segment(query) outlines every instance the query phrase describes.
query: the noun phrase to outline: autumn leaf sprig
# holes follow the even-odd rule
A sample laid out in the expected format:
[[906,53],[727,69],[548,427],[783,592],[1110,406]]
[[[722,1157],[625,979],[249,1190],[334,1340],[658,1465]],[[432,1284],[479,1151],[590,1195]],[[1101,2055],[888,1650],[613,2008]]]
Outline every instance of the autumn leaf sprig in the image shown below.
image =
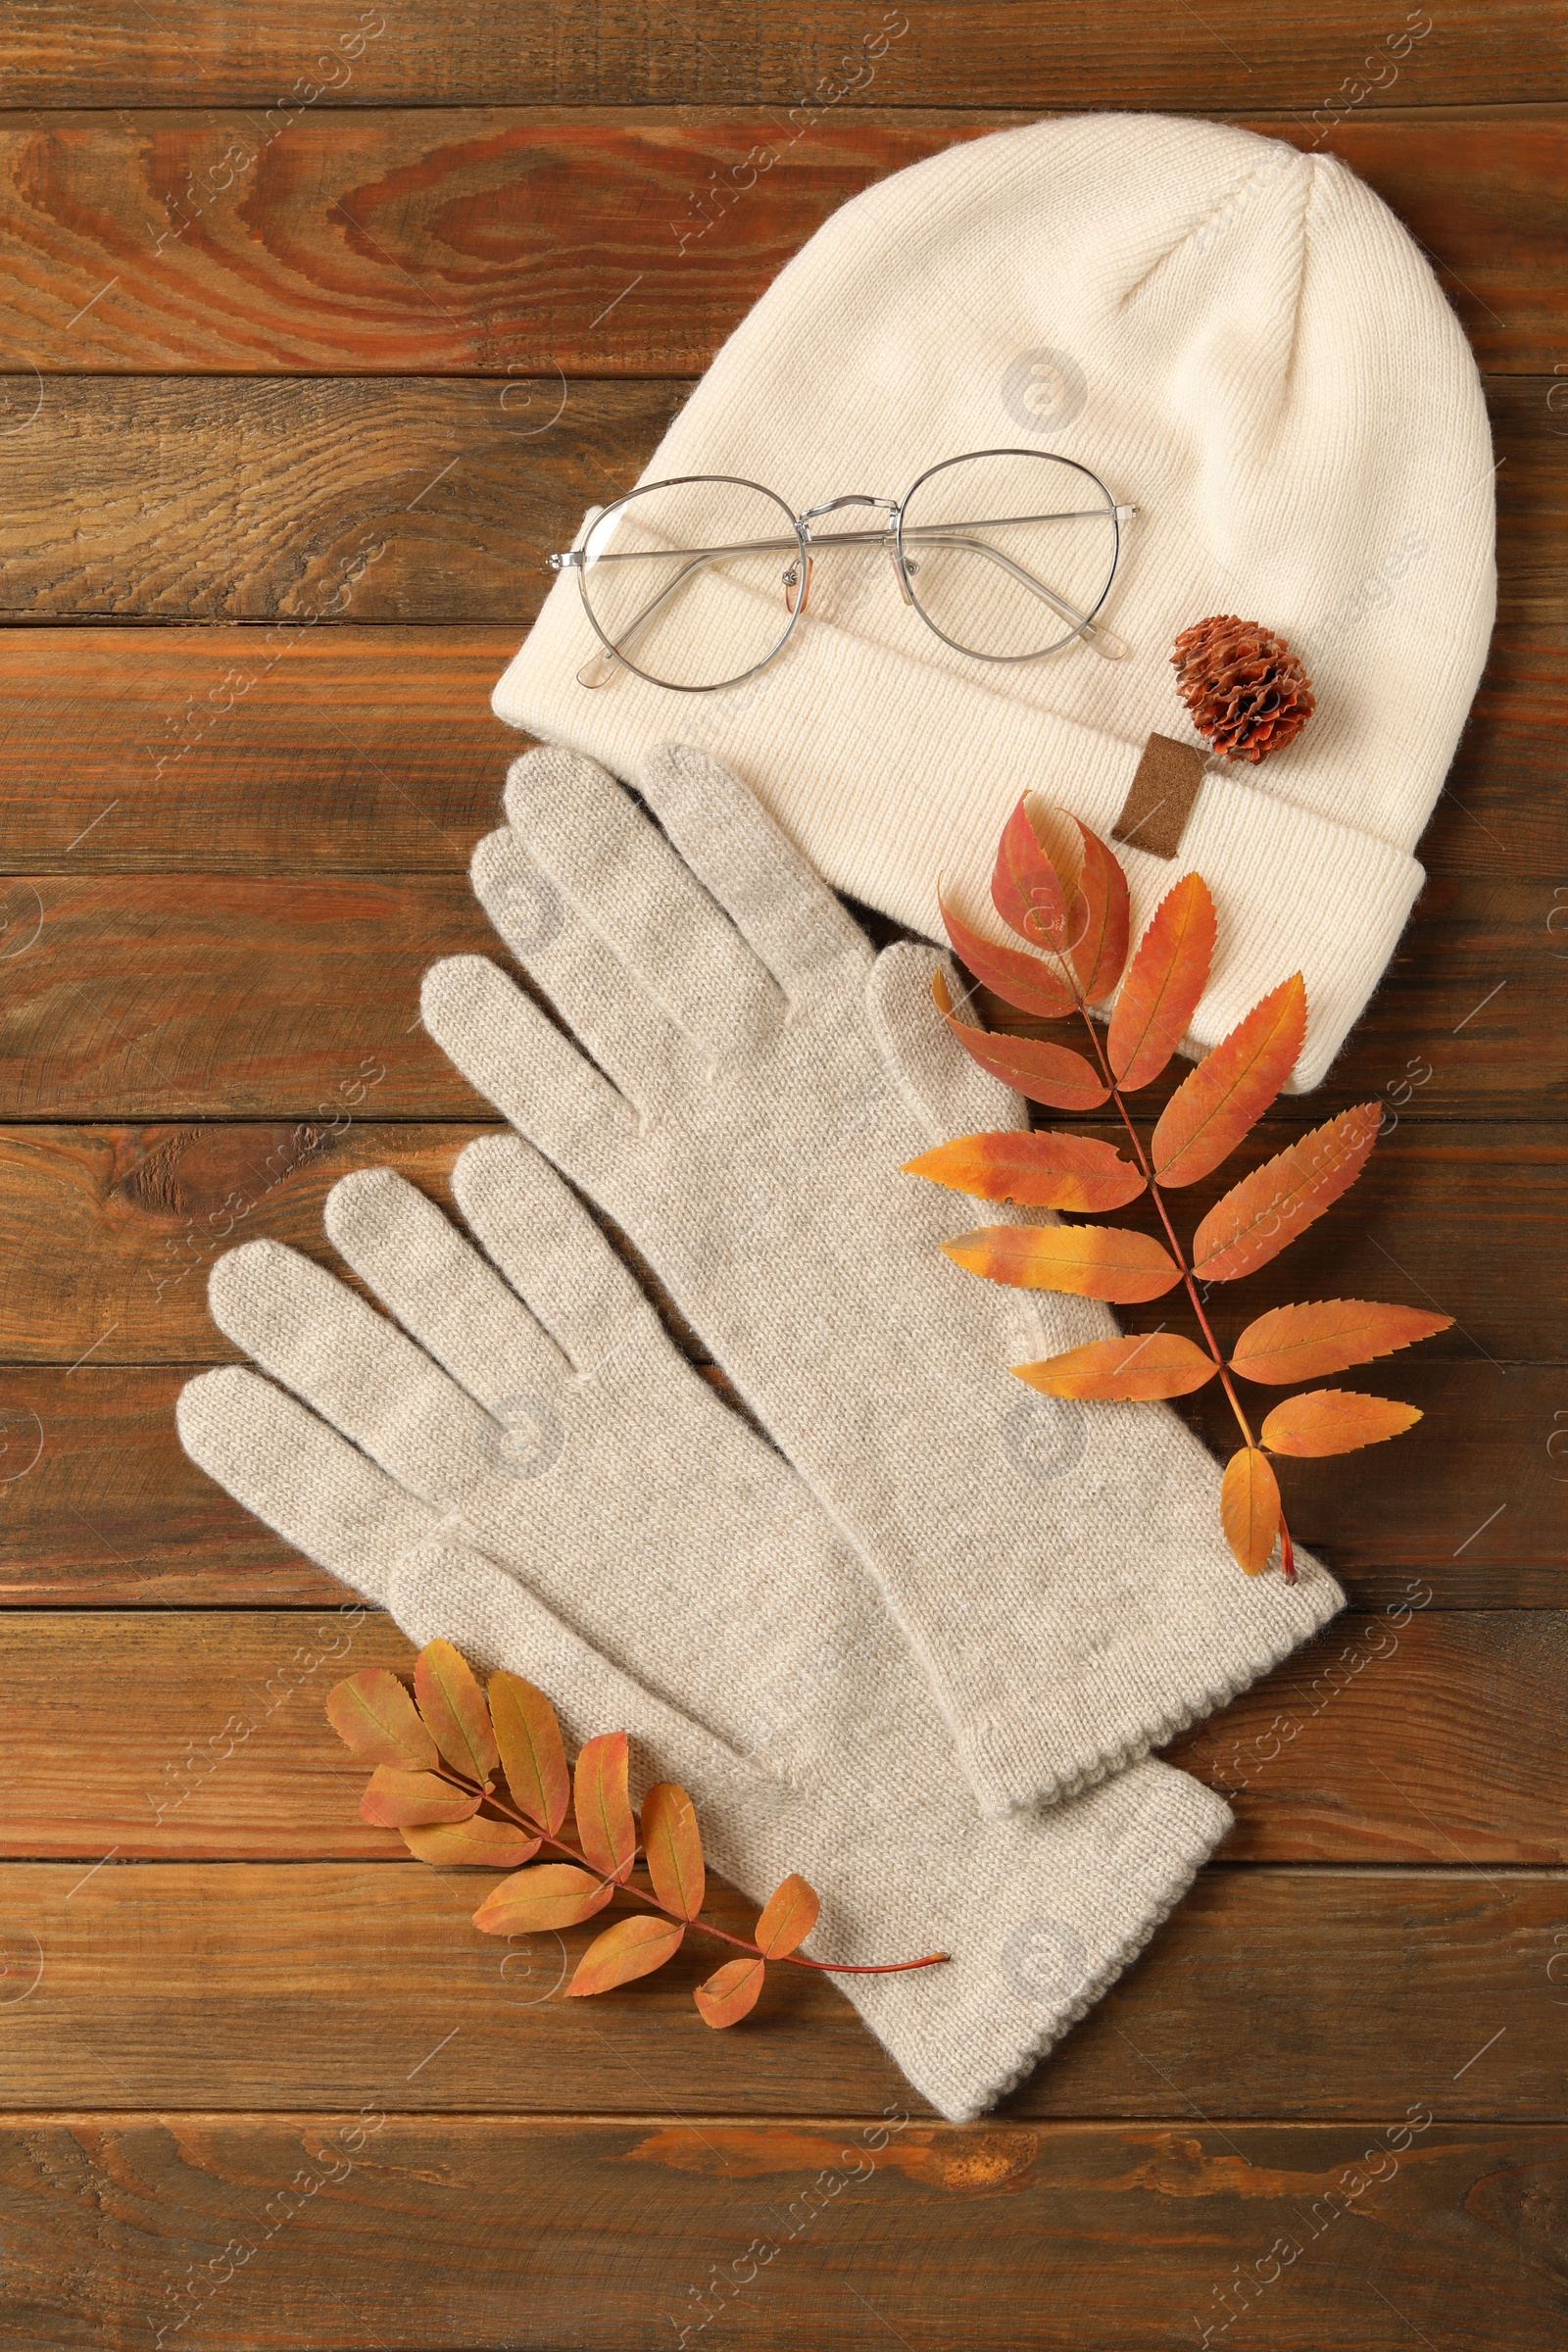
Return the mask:
[[[1286,1581],[1296,1581],[1293,1546],[1270,1455],[1318,1456],[1351,1450],[1400,1434],[1422,1416],[1406,1403],[1333,1388],[1294,1396],[1267,1413],[1255,1438],[1236,1381],[1281,1386],[1371,1360],[1447,1328],[1451,1317],[1373,1301],[1340,1299],[1278,1307],[1246,1326],[1227,1356],[1216,1339],[1200,1287],[1232,1281],[1267,1263],[1339,1200],[1362,1172],[1378,1136],[1382,1106],[1364,1102],[1316,1128],[1234,1186],[1199,1223],[1188,1254],[1178,1237],[1165,1197],[1219,1167],[1275,1099],[1298,1059],[1306,1027],[1306,993],[1298,972],[1277,986],[1183,1079],[1144,1145],[1124,1098],[1155,1079],[1180,1045],[1208,978],[1217,926],[1213,902],[1200,875],[1186,873],[1160,903],[1128,966],[1129,902],[1125,872],[1106,844],[1075,818],[1083,853],[1076,878],[1064,884],[1020,800],[1003,833],[990,893],[1004,923],[1042,955],[995,945],[942,905],[954,950],[977,979],[1014,1008],[1041,1021],[1079,1016],[1094,1058],[1049,1041],[984,1031],[958,1018],[941,973],[933,986],[940,1014],[976,1062],[1034,1102],[1084,1114],[1112,1102],[1134,1150],[1131,1163],[1107,1141],[1046,1131],[1000,1131],[962,1137],[906,1163],[907,1170],[978,1198],[1084,1214],[1114,1209],[1151,1191],[1169,1246],[1128,1227],[1009,1224],[979,1229],[942,1246],[960,1267],[997,1282],[1087,1296],[1117,1304],[1150,1301],[1183,1283],[1206,1346],[1164,1332],[1095,1342],[1012,1370],[1034,1389],[1060,1396],[1116,1400],[1174,1397],[1220,1379],[1244,1440],[1222,1474],[1220,1516],[1229,1547],[1248,1575],[1262,1572],[1279,1544]],[[1104,1040],[1089,1010],[1120,985]]]
[[[402,1680],[382,1668],[367,1668],[337,1684],[326,1700],[327,1719],[354,1755],[374,1767],[359,1810],[367,1821],[399,1830],[412,1853],[432,1866],[476,1866],[510,1873],[472,1914],[475,1927],[502,1936],[573,1927],[622,1897],[644,1907],[598,1935],[578,1961],[567,1997],[594,1995],[654,1972],[673,1957],[693,1930],[739,1951],[692,1994],[702,2019],[715,2031],[735,2025],[756,2006],[770,1960],[829,1974],[898,1974],[944,1962],[945,1952],[891,1964],[834,1963],[807,1958],[797,1950],[816,1923],[820,1899],[803,1876],[787,1875],[763,1907],[752,1938],[740,1937],[701,1917],[706,1888],[705,1859],[692,1798],[675,1783],[656,1783],[644,1795],[639,1826],[628,1796],[628,1738],[619,1730],[586,1740],[570,1769],[558,1718],[547,1696],[527,1680],[502,1670],[483,1688],[453,1643],[435,1639],[417,1654],[412,1698]],[[533,1863],[542,1849],[564,1859]],[[641,1856],[647,1886],[632,1878]]]

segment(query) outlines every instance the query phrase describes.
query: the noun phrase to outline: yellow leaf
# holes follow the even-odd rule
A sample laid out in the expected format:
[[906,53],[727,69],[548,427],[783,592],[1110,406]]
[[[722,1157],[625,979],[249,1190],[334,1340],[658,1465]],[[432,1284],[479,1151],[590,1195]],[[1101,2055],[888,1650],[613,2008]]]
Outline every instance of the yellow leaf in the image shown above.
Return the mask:
[[1240,1449],[1227,1465],[1222,1482],[1221,1514],[1225,1537],[1237,1560],[1249,1575],[1257,1575],[1267,1566],[1280,1527],[1280,1498],[1275,1475],[1265,1454],[1254,1446]]
[[755,2007],[764,1980],[765,1966],[761,1958],[742,1957],[721,1966],[709,1980],[694,1989],[694,2001],[705,2022],[715,2031],[734,2026]]
[[684,1938],[685,1925],[645,1914],[620,1920],[597,1936],[585,1951],[567,1988],[566,1997],[582,1997],[597,1994],[655,1971],[672,1957]]
[[1298,1456],[1321,1456],[1341,1453],[1385,1441],[1404,1432],[1423,1416],[1418,1408],[1401,1402],[1353,1392],[1324,1390],[1289,1398],[1268,1413],[1260,1433],[1262,1443],[1277,1452]]
[[1018,1378],[1039,1391],[1060,1396],[1118,1400],[1170,1397],[1197,1390],[1217,1374],[1219,1367],[1215,1359],[1180,1334],[1151,1334],[1087,1344],[1038,1362],[1011,1367]]

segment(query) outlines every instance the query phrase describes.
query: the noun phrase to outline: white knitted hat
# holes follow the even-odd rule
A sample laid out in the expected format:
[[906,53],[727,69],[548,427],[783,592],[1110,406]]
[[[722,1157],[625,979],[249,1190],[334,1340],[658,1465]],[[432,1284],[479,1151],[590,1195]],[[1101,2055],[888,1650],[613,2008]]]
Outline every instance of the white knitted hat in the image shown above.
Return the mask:
[[1311,1019],[1295,1085],[1317,1084],[1377,982],[1424,878],[1412,853],[1441,786],[1479,678],[1494,608],[1493,459],[1479,377],[1466,342],[1419,250],[1387,208],[1341,164],[1215,122],[1080,114],[959,144],[870,188],[831,217],[729,339],[642,477],[728,473],[764,484],[799,512],[850,491],[898,499],[929,466],[967,451],[1035,446],[1081,462],[1136,512],[1102,618],[1131,649],[1107,662],[1077,640],[1043,660],[1003,665],[954,652],[902,602],[887,564],[846,593],[824,580],[783,653],[750,681],[716,694],[679,694],[621,671],[596,692],[575,679],[596,644],[568,571],[495,692],[499,716],[628,773],[653,743],[698,741],[750,784],[834,886],[935,937],[937,884],[977,916],[1001,825],[1023,790],[1112,833],[1151,732],[1198,745],[1169,662],[1177,631],[1212,614],[1236,614],[1282,634],[1308,666],[1318,706],[1301,736],[1258,766],[1222,764],[1204,775],[1173,858],[1123,847],[1138,924],[1182,871],[1202,872],[1219,908],[1219,950],[1187,1046],[1205,1050],[1294,967],[1305,972]]

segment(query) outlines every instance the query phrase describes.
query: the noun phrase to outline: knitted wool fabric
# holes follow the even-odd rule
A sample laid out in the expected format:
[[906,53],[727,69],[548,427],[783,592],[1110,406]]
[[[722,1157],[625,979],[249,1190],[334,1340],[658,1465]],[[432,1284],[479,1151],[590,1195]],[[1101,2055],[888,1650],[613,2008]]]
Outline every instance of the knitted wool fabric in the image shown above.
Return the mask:
[[575,1742],[615,1727],[632,1734],[636,1788],[671,1776],[693,1793],[711,1863],[760,1903],[790,1870],[808,1874],[823,1900],[812,1955],[873,1964],[946,1949],[949,1963],[909,1974],[836,1979],[916,2087],[951,2119],[973,2115],[1009,2087],[1114,1981],[1178,1899],[1232,1820],[1225,1802],[1185,1774],[1148,1760],[1072,1804],[1000,1822],[978,1817],[928,1689],[854,1555],[788,1468],[680,1357],[626,1270],[562,1182],[518,1142],[485,1138],[460,1156],[453,1189],[489,1263],[416,1191],[387,1169],[351,1174],[328,1197],[327,1229],[351,1267],[399,1318],[394,1325],[316,1265],[272,1241],[245,1245],[215,1267],[210,1295],[219,1324],[294,1394],[236,1366],[199,1376],[180,1396],[179,1430],[192,1458],[289,1541],[389,1609],[412,1639],[452,1638],[480,1669],[508,1667],[547,1689]]
[[786,650],[754,679],[715,695],[671,693],[622,671],[595,692],[575,682],[596,642],[571,572],[561,578],[494,697],[504,720],[630,774],[649,746],[677,737],[706,748],[750,784],[831,884],[936,938],[938,876],[960,910],[998,936],[983,889],[997,833],[1021,790],[1036,790],[1109,836],[1151,730],[1193,742],[1169,666],[1176,634],[1211,613],[1234,613],[1285,636],[1312,678],[1318,709],[1303,733],[1260,767],[1221,762],[1203,780],[1175,861],[1126,847],[1136,927],[1182,870],[1202,872],[1220,909],[1219,947],[1187,1050],[1207,1049],[1287,972],[1304,971],[1310,1019],[1295,1086],[1317,1084],[1380,976],[1424,878],[1412,853],[1441,787],[1477,682],[1494,611],[1493,458],[1476,365],[1425,259],[1386,206],[1341,164],[1222,124],[1147,116],[1069,116],[957,145],[868,189],[829,219],[734,333],[650,461],[644,479],[725,473],[762,483],[799,512],[850,491],[897,499],[932,465],[970,450],[1034,447],[1078,461],[1136,510],[1102,618],[1131,649],[1105,662],[1077,639],[1044,660],[990,664],[950,649],[903,603],[885,561],[847,593],[823,577]]

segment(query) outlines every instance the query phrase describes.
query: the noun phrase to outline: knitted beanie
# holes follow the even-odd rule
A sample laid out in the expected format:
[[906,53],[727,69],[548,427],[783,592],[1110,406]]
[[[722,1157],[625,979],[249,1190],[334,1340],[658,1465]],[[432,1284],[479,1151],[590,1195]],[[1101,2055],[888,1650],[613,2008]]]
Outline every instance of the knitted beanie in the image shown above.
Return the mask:
[[[763,484],[799,513],[852,491],[894,500],[937,463],[972,451],[1038,448],[1078,462],[1134,509],[1101,620],[1128,650],[1106,661],[1079,637],[1042,660],[988,663],[952,648],[902,601],[886,559],[847,589],[824,576],[783,653],[752,678],[716,693],[677,693],[617,667],[597,691],[576,680],[596,646],[573,571],[561,577],[493,698],[503,719],[630,773],[648,747],[672,737],[700,744],[749,783],[832,885],[921,932],[940,937],[937,887],[998,936],[984,894],[999,830],[1022,791],[1067,808],[1107,838],[1125,815],[1151,735],[1186,746],[1191,810],[1161,847],[1122,846],[1138,925],[1183,871],[1201,871],[1219,908],[1219,948],[1186,1049],[1206,1051],[1281,977],[1303,970],[1311,1017],[1295,1086],[1317,1084],[1377,982],[1424,879],[1412,853],[1439,792],[1478,680],[1494,608],[1493,458],[1478,370],[1423,255],[1388,209],[1344,165],[1217,122],[1079,114],[958,144],[871,187],[830,217],[732,335],[653,457],[643,479],[728,474]],[[1308,668],[1317,709],[1300,734],[1258,765],[1200,760],[1170,658],[1179,631],[1229,614],[1283,636]],[[632,486],[607,480],[602,504]]]

